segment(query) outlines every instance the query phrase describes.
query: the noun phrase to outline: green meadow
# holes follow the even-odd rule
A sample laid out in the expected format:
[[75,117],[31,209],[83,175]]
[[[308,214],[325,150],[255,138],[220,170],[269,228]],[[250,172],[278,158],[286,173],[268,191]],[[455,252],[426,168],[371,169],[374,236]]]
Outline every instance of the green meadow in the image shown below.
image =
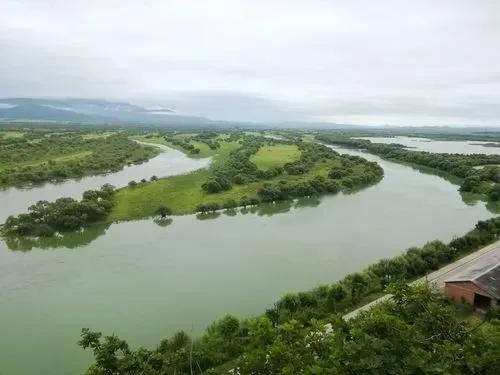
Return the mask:
[[295,161],[299,159],[301,155],[301,152],[296,145],[280,144],[275,145],[269,145],[261,147],[257,153],[253,155],[250,159],[259,169],[265,170],[276,167],[281,167],[287,163]]

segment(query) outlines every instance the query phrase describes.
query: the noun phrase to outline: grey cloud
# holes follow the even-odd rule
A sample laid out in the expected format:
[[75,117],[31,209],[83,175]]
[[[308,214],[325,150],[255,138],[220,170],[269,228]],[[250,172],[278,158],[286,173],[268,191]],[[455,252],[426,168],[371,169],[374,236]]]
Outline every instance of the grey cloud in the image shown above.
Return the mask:
[[500,102],[500,2],[486,0],[356,1],[215,0],[208,2],[182,0],[137,2],[124,0],[82,1],[49,0],[45,1],[3,0],[0,4],[0,96],[41,96],[90,97],[161,103],[170,101],[199,115],[222,119],[258,121],[332,119],[337,122],[378,123],[385,120],[411,124],[422,117],[438,125],[452,120],[457,123],[500,124],[500,116],[494,104]]
[[329,106],[322,107],[316,114],[327,113],[338,115],[398,115],[419,116],[424,115],[439,117],[448,117],[455,116],[462,117],[469,120],[496,119],[500,118],[500,107],[497,102],[481,101],[463,101],[458,103],[452,102],[448,103],[444,102],[436,103],[430,98],[414,97],[408,98],[401,98],[393,97],[393,98],[357,100],[358,101],[344,101],[340,100]]
[[294,108],[287,104],[261,97],[234,92],[224,91],[204,91],[193,93],[177,93],[164,96],[161,103],[170,108],[175,108],[179,111],[188,114],[204,113],[208,117],[215,118],[226,121],[272,122],[293,121],[305,121],[309,116],[298,108]]

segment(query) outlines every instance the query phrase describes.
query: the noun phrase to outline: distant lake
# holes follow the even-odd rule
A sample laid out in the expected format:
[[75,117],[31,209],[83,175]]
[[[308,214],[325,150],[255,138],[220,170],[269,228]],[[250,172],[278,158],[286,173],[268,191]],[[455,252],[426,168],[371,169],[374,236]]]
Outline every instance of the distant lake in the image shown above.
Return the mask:
[[437,153],[447,153],[470,154],[476,153],[485,154],[500,154],[500,147],[494,147],[482,146],[491,142],[471,141],[445,141],[433,140],[425,138],[400,136],[396,136],[394,137],[355,137],[355,139],[363,139],[368,140],[374,143],[395,144],[395,143],[404,145],[417,151],[425,151]]

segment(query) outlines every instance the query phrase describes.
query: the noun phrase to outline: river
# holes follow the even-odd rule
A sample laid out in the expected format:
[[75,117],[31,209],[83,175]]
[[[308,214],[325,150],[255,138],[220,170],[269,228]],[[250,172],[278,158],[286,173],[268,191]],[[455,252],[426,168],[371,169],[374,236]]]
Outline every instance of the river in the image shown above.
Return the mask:
[[[320,284],[333,282],[382,258],[397,255],[410,246],[417,246],[434,239],[449,240],[466,232],[479,220],[493,217],[482,202],[472,205],[465,204],[455,186],[438,176],[422,173],[410,167],[382,160],[376,156],[349,150],[340,150],[379,162],[386,174],[380,183],[353,194],[343,194],[261,207],[251,212],[223,214],[213,219],[199,220],[193,215],[174,217],[171,225],[161,226],[150,220],[126,222],[89,230],[63,238],[31,243],[0,243],[0,374],[73,374],[83,372],[91,359],[90,353],[85,352],[76,345],[82,327],[116,334],[135,345],[153,346],[179,328],[197,335],[213,320],[229,312],[244,317],[260,313],[286,292],[305,290]],[[9,196],[0,191],[1,207]],[[160,173],[150,168],[148,176]],[[179,162],[191,165],[190,159]]]

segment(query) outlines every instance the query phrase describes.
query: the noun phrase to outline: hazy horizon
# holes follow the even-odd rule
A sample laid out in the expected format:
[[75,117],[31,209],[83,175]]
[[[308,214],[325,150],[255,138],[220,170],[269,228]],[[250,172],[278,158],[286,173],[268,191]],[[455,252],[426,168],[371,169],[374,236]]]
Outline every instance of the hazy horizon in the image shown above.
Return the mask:
[[152,1],[145,3],[126,1],[28,1],[0,0],[0,97],[93,98],[169,108],[186,114],[200,116],[215,120],[255,122],[328,122],[357,125],[436,126],[500,126],[500,3],[488,1],[445,0],[438,3],[431,1],[300,1],[296,0],[191,2],[187,1]]

